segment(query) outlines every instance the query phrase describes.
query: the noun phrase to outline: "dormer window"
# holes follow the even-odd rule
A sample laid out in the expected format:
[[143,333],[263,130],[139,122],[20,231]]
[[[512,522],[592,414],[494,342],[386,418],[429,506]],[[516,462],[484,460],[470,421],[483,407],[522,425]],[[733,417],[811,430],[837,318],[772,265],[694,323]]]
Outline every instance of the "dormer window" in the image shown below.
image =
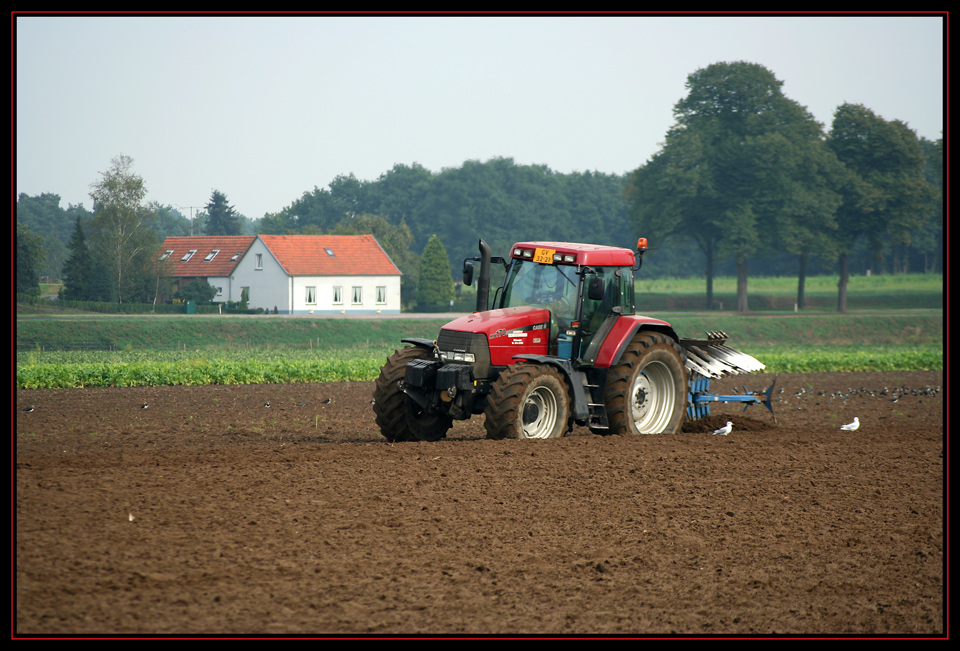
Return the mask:
[[180,260],[184,262],[190,260],[195,253],[196,253],[196,250],[189,250]]
[[204,261],[208,262],[213,260],[220,251],[221,250],[213,250],[205,257]]

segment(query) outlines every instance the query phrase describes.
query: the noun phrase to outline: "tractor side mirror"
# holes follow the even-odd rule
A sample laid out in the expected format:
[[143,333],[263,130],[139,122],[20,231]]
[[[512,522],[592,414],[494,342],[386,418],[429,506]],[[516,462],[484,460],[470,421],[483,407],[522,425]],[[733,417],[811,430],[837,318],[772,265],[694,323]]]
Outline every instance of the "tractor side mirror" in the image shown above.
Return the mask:
[[588,297],[590,300],[599,301],[604,298],[605,290],[604,282],[602,278],[598,276],[594,276],[589,279],[588,286]]
[[463,284],[467,286],[471,286],[473,281],[473,277],[474,269],[472,262],[465,260],[463,268]]

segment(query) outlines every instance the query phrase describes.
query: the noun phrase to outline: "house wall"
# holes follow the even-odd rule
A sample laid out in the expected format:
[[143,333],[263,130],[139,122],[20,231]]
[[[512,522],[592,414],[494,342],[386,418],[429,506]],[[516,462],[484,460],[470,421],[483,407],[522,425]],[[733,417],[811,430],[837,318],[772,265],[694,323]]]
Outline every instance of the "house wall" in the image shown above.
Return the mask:
[[[400,276],[300,276],[292,278],[293,314],[337,314],[342,313],[365,314],[396,314],[400,312]],[[355,288],[359,288],[359,302],[354,302]],[[310,295],[314,298],[312,303],[308,302]],[[339,302],[336,301],[337,296],[339,287]]]
[[229,294],[231,281],[230,277],[215,277],[211,276],[206,278],[206,282],[219,290],[218,294],[212,299],[214,303],[224,303],[229,300],[234,300],[229,298]]
[[261,308],[272,311],[275,306],[280,313],[291,313],[291,291],[289,278],[281,266],[261,240],[257,239],[251,246],[238,264],[229,280],[229,290],[224,288],[224,298],[218,300],[240,301],[242,288],[249,287],[248,307],[253,308]]

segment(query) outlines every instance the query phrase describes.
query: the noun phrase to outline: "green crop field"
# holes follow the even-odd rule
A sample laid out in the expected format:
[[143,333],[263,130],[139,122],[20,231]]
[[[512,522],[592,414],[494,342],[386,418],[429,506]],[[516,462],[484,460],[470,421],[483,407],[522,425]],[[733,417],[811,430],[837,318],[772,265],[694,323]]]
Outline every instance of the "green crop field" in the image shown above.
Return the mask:
[[[383,362],[405,336],[434,338],[447,319],[316,319],[201,317],[127,317],[88,319],[32,319],[17,322],[17,389],[80,387],[273,383],[374,380]],[[668,320],[680,336],[698,336],[706,330],[723,330],[731,336],[729,344],[762,360],[768,373],[882,370],[942,370],[943,324],[940,314],[905,315],[757,316],[671,316]]]

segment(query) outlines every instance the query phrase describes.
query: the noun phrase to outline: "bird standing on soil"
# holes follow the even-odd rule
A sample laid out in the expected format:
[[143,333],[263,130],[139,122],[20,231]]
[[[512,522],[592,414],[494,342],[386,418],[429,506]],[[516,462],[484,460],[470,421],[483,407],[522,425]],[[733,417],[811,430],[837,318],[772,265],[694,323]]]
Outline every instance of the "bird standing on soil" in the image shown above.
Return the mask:
[[728,421],[724,427],[714,431],[712,434],[715,435],[721,435],[725,436],[731,432],[733,424],[732,422]]
[[860,424],[858,417],[855,417],[853,422],[842,426],[840,429],[846,431],[854,431],[859,428]]

